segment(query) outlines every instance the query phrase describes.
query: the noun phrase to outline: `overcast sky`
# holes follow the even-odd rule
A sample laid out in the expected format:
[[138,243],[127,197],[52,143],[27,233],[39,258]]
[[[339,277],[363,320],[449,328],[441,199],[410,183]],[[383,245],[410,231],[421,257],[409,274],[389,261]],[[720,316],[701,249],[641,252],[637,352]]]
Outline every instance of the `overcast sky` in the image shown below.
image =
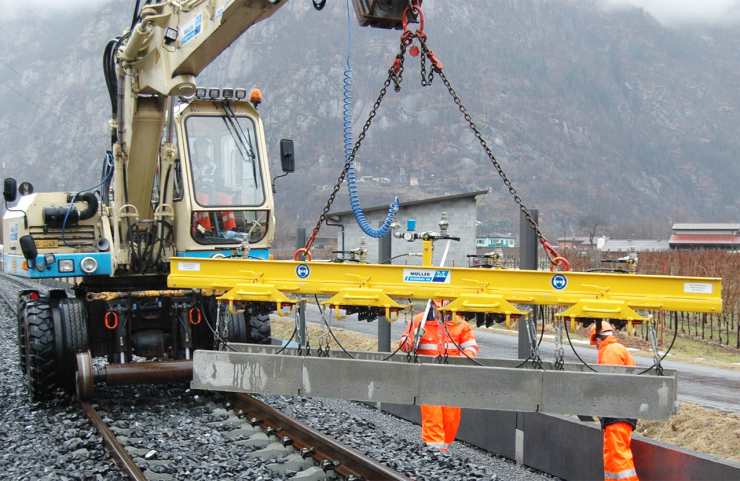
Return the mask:
[[740,21],[740,0],[597,0],[612,8],[623,8],[632,5],[645,9],[665,25],[720,24]]
[[[624,8],[633,5],[643,8],[654,16],[663,24],[674,26],[688,24],[718,24],[740,21],[740,0],[590,0],[601,3],[608,8]],[[114,0],[0,0],[3,16],[10,19],[16,19],[25,15],[31,16],[37,15],[47,19],[67,13],[95,10],[103,4]],[[136,0],[129,0],[132,8]],[[328,0],[332,2],[344,2],[341,0]],[[308,2],[311,0],[290,0]],[[452,1],[466,1],[464,0],[448,0]]]
[[[12,20],[21,18],[38,16],[48,20],[58,15],[74,15],[79,12],[89,12],[112,0],[0,0],[0,7],[2,11],[2,16]],[[136,2],[131,2],[132,9]]]

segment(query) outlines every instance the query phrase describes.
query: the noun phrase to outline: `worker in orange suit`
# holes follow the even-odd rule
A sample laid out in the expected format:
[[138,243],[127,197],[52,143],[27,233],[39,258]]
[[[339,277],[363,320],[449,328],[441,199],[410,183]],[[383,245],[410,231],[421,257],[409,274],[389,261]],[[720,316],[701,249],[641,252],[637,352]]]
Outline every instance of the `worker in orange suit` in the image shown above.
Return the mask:
[[[602,429],[604,433],[603,442],[604,475],[605,481],[619,480],[624,481],[639,481],[636,471],[630,446],[631,442],[631,434],[637,423],[636,419],[600,417]],[[632,356],[614,335],[614,328],[606,321],[597,321],[591,326],[590,337],[590,344],[598,346],[598,364],[626,366],[636,366],[635,361]]]
[[[454,321],[450,312],[445,315],[437,309],[446,305],[449,301],[434,300],[422,330],[417,352],[421,355],[439,355],[462,356],[461,350],[469,357],[475,357],[478,351],[478,347],[473,330],[462,317],[456,315]],[[461,409],[456,407],[421,405],[422,429],[422,439],[429,446],[446,452],[450,444],[454,442],[459,425]],[[414,316],[412,323],[408,325],[401,338],[399,346],[403,352],[412,352],[414,345],[414,337],[424,317],[424,311]],[[442,321],[443,316],[448,320]]]

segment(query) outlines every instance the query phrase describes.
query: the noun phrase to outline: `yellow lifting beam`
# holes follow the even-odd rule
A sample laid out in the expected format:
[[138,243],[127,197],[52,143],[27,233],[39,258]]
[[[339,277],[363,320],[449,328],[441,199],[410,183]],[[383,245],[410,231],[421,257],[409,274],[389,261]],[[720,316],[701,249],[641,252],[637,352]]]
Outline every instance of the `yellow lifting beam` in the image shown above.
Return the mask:
[[171,259],[171,273],[167,281],[170,288],[216,289],[228,292],[221,299],[229,301],[233,310],[233,302],[273,302],[278,311],[295,302],[285,294],[331,296],[324,304],[337,307],[362,306],[384,309],[389,320],[400,310],[408,307],[392,299],[444,299],[452,301],[445,309],[457,312],[482,312],[502,314],[507,317],[526,313],[511,305],[556,305],[568,308],[560,317],[607,318],[639,323],[650,319],[637,314],[635,310],[680,311],[718,313],[722,310],[722,284],[719,278],[635,275],[607,273],[560,272],[419,266],[252,260],[248,259],[211,259],[178,257]]

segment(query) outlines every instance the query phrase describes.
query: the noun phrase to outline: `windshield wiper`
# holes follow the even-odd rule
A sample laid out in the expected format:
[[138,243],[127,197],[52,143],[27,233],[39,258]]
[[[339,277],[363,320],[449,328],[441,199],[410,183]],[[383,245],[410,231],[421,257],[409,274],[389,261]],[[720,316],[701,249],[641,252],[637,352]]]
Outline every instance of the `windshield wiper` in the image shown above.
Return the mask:
[[[224,122],[228,119],[227,127],[235,140],[238,139],[238,143],[246,152],[246,156],[239,147],[239,149],[243,159],[247,162],[247,158],[251,159],[252,164],[253,176],[256,186],[258,183],[256,164],[256,157],[251,139],[245,134],[237,117],[232,107],[228,102],[223,102],[222,107],[226,115]],[[229,128],[229,123],[231,124],[231,128]]]

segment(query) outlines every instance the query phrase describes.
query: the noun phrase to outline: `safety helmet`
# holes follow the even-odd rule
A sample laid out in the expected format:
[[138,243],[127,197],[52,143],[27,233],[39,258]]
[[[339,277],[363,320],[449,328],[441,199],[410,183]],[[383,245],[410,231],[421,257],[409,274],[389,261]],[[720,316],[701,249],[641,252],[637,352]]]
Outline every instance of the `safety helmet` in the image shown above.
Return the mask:
[[434,305],[438,308],[446,306],[451,301],[438,299],[433,299],[433,301]]
[[598,335],[603,337],[614,334],[614,329],[608,321],[604,320],[597,320],[591,325],[590,332],[590,345],[596,345],[596,336]]

